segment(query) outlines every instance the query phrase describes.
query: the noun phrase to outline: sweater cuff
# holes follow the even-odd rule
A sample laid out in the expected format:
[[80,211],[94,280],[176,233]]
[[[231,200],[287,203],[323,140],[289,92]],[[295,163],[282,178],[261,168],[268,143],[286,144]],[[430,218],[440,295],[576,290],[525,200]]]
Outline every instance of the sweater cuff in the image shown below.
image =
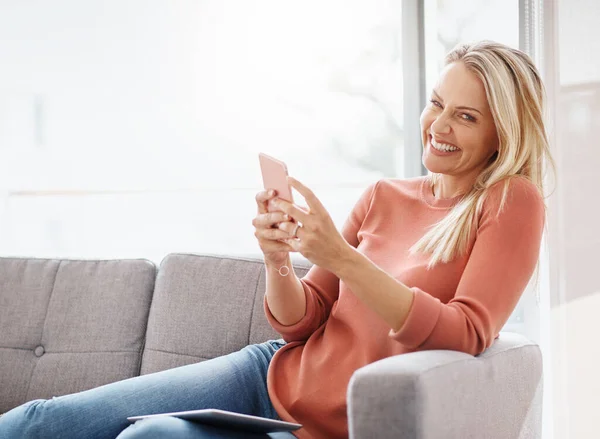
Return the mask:
[[273,316],[268,306],[266,295],[264,297],[264,308],[267,319],[272,328],[284,337],[288,341],[286,338],[295,339],[302,336],[302,335],[311,325],[316,316],[316,310],[317,308],[315,299],[309,287],[301,280],[305,295],[306,301],[306,311],[304,316],[296,323],[292,325],[283,325]]
[[414,299],[408,315],[403,325],[398,331],[390,330],[389,336],[409,348],[416,349],[424,343],[433,331],[438,321],[441,311],[442,304],[440,300],[421,290],[415,287],[410,289],[414,292]]

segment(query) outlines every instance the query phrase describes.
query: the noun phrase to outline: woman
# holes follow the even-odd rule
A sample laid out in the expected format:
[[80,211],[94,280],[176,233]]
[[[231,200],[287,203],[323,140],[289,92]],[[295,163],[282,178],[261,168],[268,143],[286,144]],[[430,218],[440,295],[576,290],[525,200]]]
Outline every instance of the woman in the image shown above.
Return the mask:
[[[140,438],[268,437],[224,431],[174,418],[146,420],[127,427],[126,416],[212,407],[302,423],[304,427],[295,433],[300,438],[347,438],[346,388],[354,370],[385,357],[418,350],[449,349],[477,355],[491,345],[515,307],[536,266],[546,213],[542,195],[542,163],[551,162],[543,121],[543,87],[537,71],[525,53],[493,42],[459,46],[448,54],[446,66],[421,117],[424,164],[430,176],[404,180],[383,179],[370,186],[360,198],[339,233],[323,205],[310,190],[292,177],[289,182],[306,199],[308,209],[293,205],[268,192],[257,193],[258,214],[253,221],[256,236],[264,254],[267,276],[265,311],[270,323],[288,343],[272,342],[246,347],[242,351],[206,362],[136,378],[48,401],[32,401],[0,417],[0,437],[33,437]],[[303,279],[296,278],[288,253],[299,252],[315,265]],[[289,432],[270,437],[294,437]]]

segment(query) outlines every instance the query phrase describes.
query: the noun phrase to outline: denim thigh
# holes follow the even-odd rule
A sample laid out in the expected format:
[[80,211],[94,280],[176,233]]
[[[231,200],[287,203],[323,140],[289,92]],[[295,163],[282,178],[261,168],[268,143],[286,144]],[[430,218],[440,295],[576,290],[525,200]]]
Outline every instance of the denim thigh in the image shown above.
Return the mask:
[[67,439],[113,439],[130,424],[126,417],[131,416],[207,408],[214,408],[276,419],[278,418],[269,397],[266,384],[267,371],[274,353],[286,343],[282,339],[248,346],[234,353],[202,362],[124,380],[81,392],[45,400],[30,401],[8,412],[0,418],[0,439],[49,437]]

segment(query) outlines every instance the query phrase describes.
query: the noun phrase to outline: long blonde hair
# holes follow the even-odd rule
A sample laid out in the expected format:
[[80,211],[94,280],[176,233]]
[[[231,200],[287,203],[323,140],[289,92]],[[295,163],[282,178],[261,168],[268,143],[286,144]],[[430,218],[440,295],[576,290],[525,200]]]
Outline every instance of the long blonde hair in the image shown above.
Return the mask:
[[[482,81],[494,121],[499,142],[498,151],[478,176],[472,188],[450,212],[430,229],[411,249],[412,252],[431,253],[429,269],[439,262],[448,262],[465,253],[476,227],[476,220],[479,216],[490,187],[499,182],[504,181],[500,210],[503,208],[510,180],[515,177],[523,177],[534,183],[543,195],[544,164],[549,164],[554,167],[543,119],[544,111],[545,90],[538,71],[529,56],[523,52],[501,44],[489,41],[482,41],[477,43],[459,45],[446,55],[445,64],[461,62]],[[431,173],[432,185],[439,179],[439,175]]]

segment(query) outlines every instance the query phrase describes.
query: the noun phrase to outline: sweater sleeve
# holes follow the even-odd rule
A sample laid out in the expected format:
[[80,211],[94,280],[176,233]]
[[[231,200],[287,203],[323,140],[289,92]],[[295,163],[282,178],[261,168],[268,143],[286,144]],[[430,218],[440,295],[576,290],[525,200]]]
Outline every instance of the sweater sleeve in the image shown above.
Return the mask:
[[[296,323],[288,326],[280,324],[270,312],[265,295],[264,308],[267,319],[272,327],[283,337],[286,342],[297,341],[306,341],[329,317],[331,310],[339,295],[339,278],[332,273],[314,264],[309,271],[300,281],[303,287],[306,299],[306,311],[304,317]],[[379,182],[370,185],[362,194],[344,223],[341,232],[344,239],[353,247],[357,247],[360,241],[358,233],[370,208],[374,192]]]
[[504,207],[499,210],[503,187],[501,183],[491,189],[488,198],[485,202],[474,244],[454,297],[447,304],[417,288],[411,288],[415,294],[411,309],[403,326],[396,332],[390,330],[390,336],[410,348],[421,350],[441,349],[454,350],[477,355],[490,346],[514,310],[533,273],[538,260],[545,217],[545,209],[542,196],[532,183],[522,178],[515,178],[510,183]]

